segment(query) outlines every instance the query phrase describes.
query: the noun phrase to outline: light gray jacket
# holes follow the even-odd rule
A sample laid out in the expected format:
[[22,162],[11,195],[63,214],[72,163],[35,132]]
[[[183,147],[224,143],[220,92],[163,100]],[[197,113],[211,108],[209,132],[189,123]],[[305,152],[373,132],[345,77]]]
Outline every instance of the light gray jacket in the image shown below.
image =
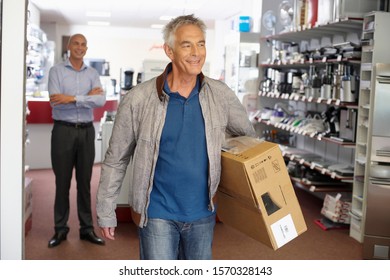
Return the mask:
[[[119,194],[129,161],[133,158],[132,164],[133,172],[130,186],[122,186],[129,188],[129,203],[133,211],[140,214],[139,227],[147,225],[147,211],[149,204],[150,194],[152,190],[155,167],[159,152],[160,140],[165,120],[169,97],[163,90],[163,85],[167,74],[166,70],[162,75],[140,84],[128,92],[121,101],[116,115],[112,134],[102,167],[100,181],[97,196],[97,206],[98,226],[103,227],[115,227],[117,224],[115,212],[116,205],[115,201]],[[233,136],[255,136],[255,132],[244,108],[232,90],[226,85],[220,81],[209,78],[200,73],[201,81],[201,88],[199,94],[199,99],[204,119],[209,163],[209,174],[208,183],[210,204],[209,205],[210,210],[214,210],[213,198],[216,192],[220,180],[221,164],[221,148],[225,139],[225,132]]]

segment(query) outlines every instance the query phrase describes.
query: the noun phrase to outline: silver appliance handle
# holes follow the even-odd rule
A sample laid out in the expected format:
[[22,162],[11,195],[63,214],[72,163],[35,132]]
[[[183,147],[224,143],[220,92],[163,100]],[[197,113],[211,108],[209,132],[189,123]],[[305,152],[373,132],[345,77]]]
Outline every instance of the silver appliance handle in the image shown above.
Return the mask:
[[380,179],[376,179],[374,180],[370,179],[370,184],[383,189],[390,190],[390,185],[387,181],[387,183],[382,181],[384,183],[382,184],[381,185],[381,181]]
[[382,84],[390,84],[390,76],[377,75],[377,81]]

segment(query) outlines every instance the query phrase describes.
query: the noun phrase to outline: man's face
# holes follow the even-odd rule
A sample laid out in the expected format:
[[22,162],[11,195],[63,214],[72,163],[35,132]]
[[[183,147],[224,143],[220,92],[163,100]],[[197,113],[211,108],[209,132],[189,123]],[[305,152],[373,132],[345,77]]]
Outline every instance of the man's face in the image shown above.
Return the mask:
[[87,43],[86,39],[82,36],[77,35],[73,37],[69,43],[68,48],[68,49],[70,52],[70,57],[74,59],[83,59],[83,58],[85,55],[88,48],[87,47]]
[[180,27],[176,31],[174,44],[173,49],[169,49],[167,53],[173,64],[176,69],[182,74],[193,76],[198,75],[201,71],[205,61],[206,56],[206,52],[205,39],[203,34],[200,28],[194,25],[185,25]]

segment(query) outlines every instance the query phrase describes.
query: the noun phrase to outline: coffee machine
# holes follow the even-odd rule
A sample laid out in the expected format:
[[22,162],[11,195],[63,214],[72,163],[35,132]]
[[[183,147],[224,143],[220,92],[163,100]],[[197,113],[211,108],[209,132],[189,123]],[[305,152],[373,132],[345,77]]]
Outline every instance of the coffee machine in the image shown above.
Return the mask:
[[126,90],[130,90],[133,86],[133,82],[134,70],[131,68],[124,68],[126,69],[121,69],[121,89]]

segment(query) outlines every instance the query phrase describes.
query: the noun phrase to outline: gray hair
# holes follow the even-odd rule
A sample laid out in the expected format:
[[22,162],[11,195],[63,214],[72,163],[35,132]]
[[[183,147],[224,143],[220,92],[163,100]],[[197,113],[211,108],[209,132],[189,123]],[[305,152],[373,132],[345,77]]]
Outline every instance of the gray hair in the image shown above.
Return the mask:
[[172,48],[174,43],[175,37],[175,33],[178,28],[184,25],[195,25],[200,28],[204,35],[205,37],[207,28],[204,22],[200,19],[191,14],[192,15],[187,15],[179,16],[171,20],[164,28],[162,32],[163,32],[163,37],[164,41],[168,46]]

